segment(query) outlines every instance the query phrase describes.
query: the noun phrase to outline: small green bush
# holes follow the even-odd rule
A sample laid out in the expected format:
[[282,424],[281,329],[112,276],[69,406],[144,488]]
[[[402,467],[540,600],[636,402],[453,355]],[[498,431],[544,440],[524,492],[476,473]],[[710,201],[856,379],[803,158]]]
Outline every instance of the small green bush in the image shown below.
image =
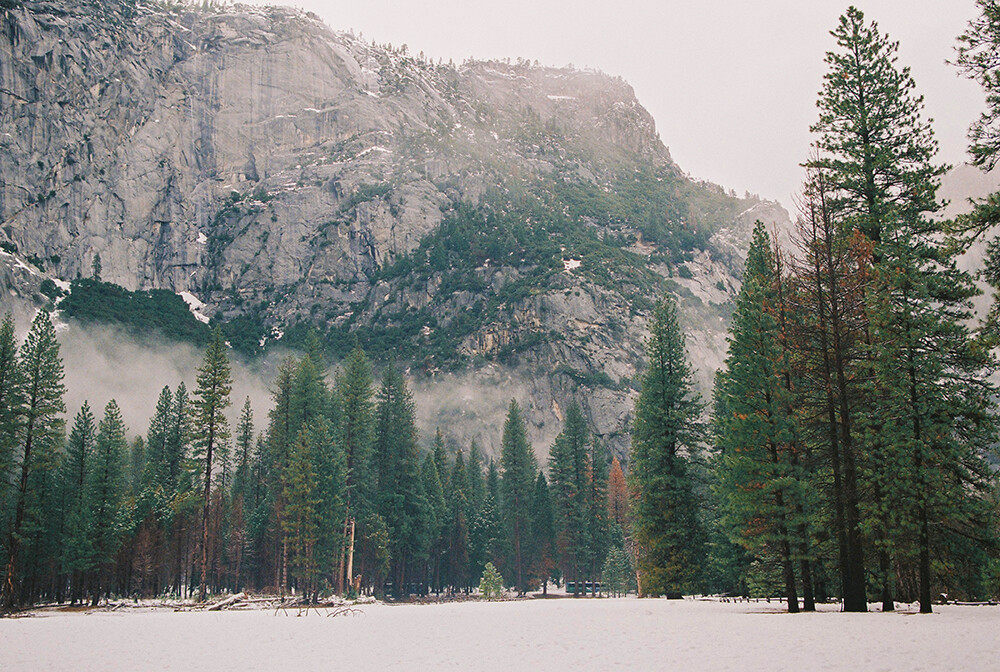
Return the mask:
[[488,600],[494,600],[502,597],[503,589],[503,582],[500,574],[492,563],[488,562],[485,567],[479,586],[481,597]]

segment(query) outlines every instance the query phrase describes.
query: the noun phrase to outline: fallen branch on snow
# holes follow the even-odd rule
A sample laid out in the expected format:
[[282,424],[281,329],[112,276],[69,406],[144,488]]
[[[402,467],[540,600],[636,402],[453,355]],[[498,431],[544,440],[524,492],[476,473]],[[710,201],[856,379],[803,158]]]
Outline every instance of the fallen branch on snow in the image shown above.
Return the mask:
[[248,598],[247,593],[241,592],[213,604],[205,608],[206,611],[214,611],[221,610],[238,603]]

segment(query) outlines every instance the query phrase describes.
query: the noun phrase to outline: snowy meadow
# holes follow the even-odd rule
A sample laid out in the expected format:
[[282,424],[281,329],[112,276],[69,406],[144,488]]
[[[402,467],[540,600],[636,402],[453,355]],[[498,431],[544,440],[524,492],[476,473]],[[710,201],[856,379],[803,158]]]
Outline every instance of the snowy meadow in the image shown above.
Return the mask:
[[919,615],[905,605],[896,613],[838,613],[839,607],[830,605],[813,614],[786,615],[780,604],[627,598],[528,600],[494,603],[470,602],[432,605],[365,605],[357,616],[326,618],[314,612],[302,617],[271,611],[176,613],[164,610],[100,612],[37,612],[31,617],[0,620],[0,668],[8,670],[331,670],[347,664],[352,670],[714,670],[994,670],[1000,657],[1000,607],[941,606],[931,615]]

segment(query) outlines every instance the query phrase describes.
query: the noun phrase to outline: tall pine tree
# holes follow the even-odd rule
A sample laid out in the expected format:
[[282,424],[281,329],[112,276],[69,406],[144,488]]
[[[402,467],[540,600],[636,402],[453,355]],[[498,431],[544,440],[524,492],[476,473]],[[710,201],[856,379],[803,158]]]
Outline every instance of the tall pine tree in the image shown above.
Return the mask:
[[527,589],[527,567],[531,561],[531,549],[529,541],[530,509],[537,464],[533,451],[527,440],[526,430],[520,408],[515,400],[511,400],[504,427],[501,449],[501,459],[502,479],[500,485],[502,515],[512,553],[513,566],[512,577],[520,594],[524,594]]
[[647,346],[649,365],[642,378],[640,395],[636,403],[630,458],[630,485],[634,493],[633,518],[633,533],[638,549],[638,567],[640,594],[657,595],[690,591],[697,586],[703,551],[703,541],[691,465],[700,448],[703,432],[698,420],[703,405],[692,389],[692,375],[674,302],[664,298],[655,307],[650,325],[650,335]]
[[224,411],[231,403],[229,396],[232,384],[229,362],[221,329],[215,328],[197,377],[197,385],[191,406],[192,442],[196,458],[201,460],[203,467],[203,498],[199,600],[204,601],[207,597],[210,511],[212,476],[216,450],[228,440],[230,432]]
[[58,453],[63,439],[63,421],[60,415],[65,412],[63,379],[64,374],[54,327],[47,312],[41,310],[35,318],[19,352],[15,375],[17,379],[12,396],[14,413],[17,417],[16,439],[13,463],[15,478],[12,497],[13,519],[9,526],[6,544],[7,555],[3,583],[0,587],[0,608],[11,609],[17,606],[19,598],[19,581],[23,567],[20,553],[26,521],[36,520],[42,515],[39,500],[31,489],[34,477],[42,475],[56,466]]

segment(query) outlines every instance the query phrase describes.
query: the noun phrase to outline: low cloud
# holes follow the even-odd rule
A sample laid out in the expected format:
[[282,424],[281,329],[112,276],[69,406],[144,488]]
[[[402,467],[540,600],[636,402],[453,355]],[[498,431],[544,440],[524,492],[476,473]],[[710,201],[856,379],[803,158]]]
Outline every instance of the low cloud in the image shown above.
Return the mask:
[[[169,386],[173,392],[182,380],[191,392],[196,386],[197,367],[202,363],[204,350],[188,344],[166,341],[160,338],[137,339],[116,328],[100,326],[82,326],[75,322],[60,329],[59,338],[65,371],[67,418],[69,424],[86,399],[97,418],[102,416],[105,405],[113,398],[119,405],[130,436],[145,435],[159,395],[164,386]],[[266,426],[266,414],[271,405],[269,385],[280,357],[270,356],[257,361],[247,362],[230,352],[233,384],[231,397],[232,405],[226,413],[234,426],[245,399],[250,397],[257,432]]]

